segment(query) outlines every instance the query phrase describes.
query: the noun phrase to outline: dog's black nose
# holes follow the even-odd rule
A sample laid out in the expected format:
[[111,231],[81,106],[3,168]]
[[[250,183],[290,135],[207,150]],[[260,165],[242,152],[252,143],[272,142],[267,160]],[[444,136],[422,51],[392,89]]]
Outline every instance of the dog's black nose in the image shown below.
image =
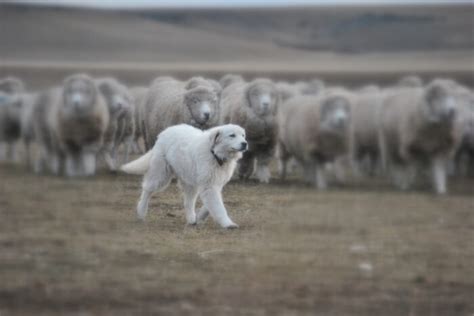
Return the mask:
[[209,119],[210,115],[211,114],[207,112],[205,114],[204,112],[204,117],[207,121]]
[[247,142],[242,142],[241,144],[241,148],[242,150],[246,150],[248,145]]

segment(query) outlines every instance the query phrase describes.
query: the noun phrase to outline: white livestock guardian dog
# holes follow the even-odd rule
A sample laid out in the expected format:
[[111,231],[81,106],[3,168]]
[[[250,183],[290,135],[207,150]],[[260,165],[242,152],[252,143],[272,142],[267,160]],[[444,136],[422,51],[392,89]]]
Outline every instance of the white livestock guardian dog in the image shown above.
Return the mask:
[[[239,227],[229,218],[223,202],[221,192],[225,184],[231,179],[238,159],[242,158],[242,154],[247,148],[247,142],[245,138],[245,130],[239,126],[230,124],[216,127],[203,131],[186,124],[182,124],[167,128],[160,133],[154,146],[147,154],[121,167],[121,171],[132,174],[144,174],[141,197],[137,207],[137,216],[143,220],[146,216],[151,195],[155,192],[164,190],[175,176],[184,194],[184,206],[186,214],[187,223],[193,225],[207,218],[209,214],[224,228],[235,228]],[[203,206],[196,216],[195,207],[197,196],[202,200]]]

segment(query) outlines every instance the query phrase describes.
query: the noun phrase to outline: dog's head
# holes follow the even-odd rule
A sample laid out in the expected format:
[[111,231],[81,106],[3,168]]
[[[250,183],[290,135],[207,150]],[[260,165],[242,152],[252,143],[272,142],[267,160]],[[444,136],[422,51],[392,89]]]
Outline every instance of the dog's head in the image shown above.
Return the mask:
[[265,79],[257,79],[248,84],[246,91],[246,95],[248,106],[253,110],[256,115],[261,117],[269,115],[275,115],[277,109],[280,97],[277,89],[275,85],[271,80]]
[[64,104],[66,109],[77,114],[86,113],[90,111],[94,106],[97,95],[97,90],[94,82],[92,78],[87,75],[83,74],[77,74],[66,78],[64,81],[63,90],[63,98]]
[[320,109],[320,113],[321,129],[326,130],[331,130],[335,131],[340,130],[344,130],[348,127],[350,120],[350,106],[349,101],[346,97],[338,95],[334,95],[326,97],[322,100],[322,105]]
[[215,127],[209,130],[209,139],[211,146],[211,151],[220,159],[225,162],[225,161],[235,159],[239,159],[242,157],[242,153],[248,149],[248,144],[246,140],[245,130],[238,125],[230,124]]
[[113,78],[103,78],[97,80],[97,85],[101,93],[104,97],[107,103],[109,110],[110,114],[114,115],[118,115],[131,109],[133,103],[133,99],[127,88],[122,84]]
[[215,91],[211,87],[201,86],[197,86],[185,92],[184,101],[190,112],[196,127],[203,127],[210,122],[212,122],[218,115],[219,104],[219,100],[218,96]]
[[424,101],[422,104],[423,113],[428,121],[434,123],[450,123],[455,119],[456,113],[456,98],[454,94],[454,90],[456,85],[452,80],[436,79],[429,84],[425,89],[424,94]]

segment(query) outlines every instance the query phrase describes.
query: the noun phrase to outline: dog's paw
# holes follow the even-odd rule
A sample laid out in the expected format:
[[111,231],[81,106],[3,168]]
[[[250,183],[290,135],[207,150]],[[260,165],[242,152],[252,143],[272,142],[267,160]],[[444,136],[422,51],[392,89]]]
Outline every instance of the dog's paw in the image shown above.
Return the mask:
[[227,225],[223,227],[226,229],[236,229],[240,227],[235,223],[231,222],[233,223],[231,223]]

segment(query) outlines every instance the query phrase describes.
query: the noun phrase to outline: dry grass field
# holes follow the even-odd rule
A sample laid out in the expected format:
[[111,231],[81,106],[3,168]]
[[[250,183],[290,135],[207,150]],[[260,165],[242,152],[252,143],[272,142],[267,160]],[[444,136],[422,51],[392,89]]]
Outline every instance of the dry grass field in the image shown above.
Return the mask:
[[152,199],[150,215],[145,223],[136,221],[134,208],[140,191],[140,177],[102,173],[93,179],[74,180],[34,175],[21,166],[3,164],[0,168],[0,315],[231,315],[472,315],[474,309],[474,180],[453,181],[449,196],[435,197],[424,188],[408,193],[397,192],[381,179],[334,188],[324,192],[317,192],[303,184],[296,175],[287,183],[276,181],[269,185],[233,181],[225,188],[224,197],[232,218],[241,225],[239,230],[224,231],[211,221],[197,227],[186,227],[180,193],[175,184]]
[[[276,180],[267,185],[234,180],[224,188],[224,201],[239,229],[228,231],[219,228],[212,220],[196,227],[186,227],[179,188],[173,183],[166,192],[153,196],[147,222],[136,221],[135,208],[140,192],[140,177],[101,172],[93,178],[72,180],[58,177],[36,175],[21,165],[0,163],[0,315],[285,315],[474,316],[474,179],[455,179],[449,182],[450,194],[435,197],[424,184],[410,192],[398,192],[382,179],[372,179],[335,186],[321,193],[305,185],[297,173],[285,182]],[[22,78],[31,92],[62,83],[64,77],[75,72],[87,72],[95,76],[113,75],[128,85],[146,85],[158,75],[171,75],[184,79],[196,74],[216,78],[228,72],[242,73],[248,79],[259,76],[296,81],[319,76],[330,84],[361,86],[369,83],[392,84],[402,75],[416,73],[427,79],[439,76],[452,77],[473,87],[474,83],[474,65],[472,21],[473,7],[406,8],[369,10],[365,6],[354,11],[310,10],[267,12],[231,12],[214,20],[215,12],[154,13],[91,11],[9,6],[0,4],[0,78],[9,75]],[[269,18],[260,25],[255,16]]]

